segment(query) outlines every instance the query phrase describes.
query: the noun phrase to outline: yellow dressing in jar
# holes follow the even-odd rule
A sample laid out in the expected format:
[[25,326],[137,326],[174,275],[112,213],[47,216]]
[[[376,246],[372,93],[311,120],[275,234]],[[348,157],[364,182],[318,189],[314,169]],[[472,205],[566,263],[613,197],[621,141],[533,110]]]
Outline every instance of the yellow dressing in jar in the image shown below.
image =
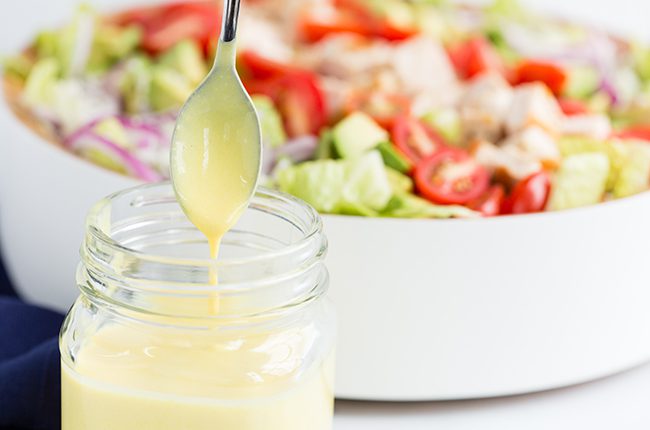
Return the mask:
[[[316,211],[281,193],[259,190],[237,227],[226,234],[218,267],[219,285],[211,285],[209,273],[212,260],[199,257],[206,252],[205,238],[185,217],[168,183],[128,190],[101,202],[90,214],[77,281],[82,294],[67,316],[61,335],[62,383],[62,430],[331,430],[334,394],[333,387],[335,316],[325,296],[328,281],[323,259],[326,243]],[[217,311],[206,305],[216,295],[223,304]]]

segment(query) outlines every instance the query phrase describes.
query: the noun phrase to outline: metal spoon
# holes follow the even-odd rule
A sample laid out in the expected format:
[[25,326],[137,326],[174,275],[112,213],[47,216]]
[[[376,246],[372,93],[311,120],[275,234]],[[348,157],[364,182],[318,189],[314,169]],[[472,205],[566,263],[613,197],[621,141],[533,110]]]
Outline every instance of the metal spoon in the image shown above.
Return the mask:
[[255,109],[238,76],[235,65],[235,43],[240,0],[226,0],[221,35],[213,68],[203,82],[191,96],[182,109],[176,124],[171,149],[171,177],[178,200],[189,219],[206,235],[210,242],[212,257],[216,257],[221,238],[235,223],[246,207],[255,190],[260,172],[262,147],[260,125]]

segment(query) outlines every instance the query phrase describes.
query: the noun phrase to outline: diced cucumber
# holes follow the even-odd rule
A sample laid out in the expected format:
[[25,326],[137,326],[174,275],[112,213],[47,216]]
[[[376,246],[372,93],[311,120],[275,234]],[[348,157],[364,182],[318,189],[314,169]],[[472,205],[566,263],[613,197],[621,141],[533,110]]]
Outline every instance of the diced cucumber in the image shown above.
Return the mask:
[[324,129],[321,133],[318,146],[315,155],[315,159],[329,159],[338,158],[334,148],[333,135],[331,129]]
[[208,68],[203,56],[201,49],[195,41],[189,40],[185,40],[178,43],[160,57],[159,64],[166,66],[177,71],[187,78],[192,84],[196,86],[204,79],[208,72]]
[[99,122],[92,130],[101,136],[122,147],[126,148],[130,146],[129,138],[126,130],[120,121],[115,118],[108,118]]
[[387,166],[397,171],[402,173],[406,173],[410,171],[413,166],[411,162],[404,156],[396,150],[390,142],[382,142],[376,148],[380,153],[385,164]]
[[448,109],[442,109],[430,112],[423,116],[422,120],[426,123],[430,125],[444,137],[447,143],[453,145],[457,145],[461,142],[462,130],[461,120],[458,111],[455,109],[450,108]]
[[398,171],[393,169],[389,167],[386,167],[386,170],[389,182],[395,194],[412,192],[414,187],[413,181],[410,177],[403,174]]
[[56,31],[51,30],[47,30],[39,33],[36,38],[35,43],[35,47],[38,58],[54,57],[57,55],[58,35]]
[[269,97],[262,95],[255,95],[251,97],[259,118],[262,132],[262,136],[264,144],[269,147],[274,148],[278,147],[286,143],[287,137],[283,124],[282,119],[273,102]]
[[124,103],[126,111],[133,114],[146,111],[150,108],[150,100],[152,85],[152,81],[153,67],[150,60],[144,56],[136,56],[129,59],[125,64],[125,73],[119,85],[120,90]]
[[190,80],[180,73],[173,69],[159,65],[154,67],[151,86],[150,101],[152,108],[157,111],[162,111],[181,107],[195,89]]
[[607,181],[607,190],[612,191],[617,181],[622,166],[627,156],[626,144],[616,141],[604,141],[592,139],[584,137],[564,137],[558,140],[558,146],[563,157],[587,153],[601,153],[608,157],[610,165],[610,170]]
[[355,158],[374,148],[381,142],[388,140],[388,132],[379,126],[374,120],[364,113],[359,112],[355,112],[346,117],[333,128],[332,133],[334,143],[337,153],[343,158]]
[[630,196],[647,190],[650,184],[650,145],[646,142],[628,141],[621,144],[627,149],[625,158],[620,167],[619,173],[615,184],[613,188],[613,193],[614,197],[619,198]]
[[568,69],[568,79],[563,91],[564,96],[574,99],[587,99],[598,91],[600,83],[600,78],[597,71],[593,67],[583,66],[575,66]]
[[585,153],[567,157],[563,161],[553,180],[551,193],[547,206],[547,210],[561,210],[585,206],[601,202],[605,192],[610,166],[609,158],[604,153]]
[[142,30],[135,26],[123,28],[115,26],[103,25],[98,24],[96,28],[93,45],[86,68],[87,73],[102,73],[110,69],[113,64],[124,59],[135,50],[138,46],[142,37]]
[[53,101],[54,93],[54,87],[60,76],[61,69],[57,60],[53,58],[47,58],[38,61],[32,69],[26,81],[22,96],[25,103],[31,106],[39,107],[50,106]]

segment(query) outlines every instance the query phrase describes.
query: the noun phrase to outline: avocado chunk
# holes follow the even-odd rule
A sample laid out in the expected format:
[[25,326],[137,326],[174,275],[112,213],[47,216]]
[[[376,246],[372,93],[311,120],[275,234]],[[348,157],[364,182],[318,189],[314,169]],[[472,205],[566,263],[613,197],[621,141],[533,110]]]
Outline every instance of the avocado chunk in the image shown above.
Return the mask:
[[609,157],[602,153],[585,153],[567,157],[563,161],[553,180],[551,193],[546,209],[553,211],[580,207],[595,204],[601,201],[605,193],[610,167]]
[[404,156],[396,150],[390,142],[381,142],[377,147],[377,149],[381,155],[383,159],[385,165],[401,173],[406,173],[410,171],[413,166],[411,162]]
[[198,85],[207,75],[208,69],[201,50],[197,43],[191,40],[183,40],[175,45],[158,59],[160,64],[174,70],[186,77],[194,86]]
[[252,100],[258,115],[260,122],[262,134],[262,138],[265,145],[272,148],[278,147],[286,143],[287,137],[284,128],[281,116],[275,107],[271,98],[261,95],[252,95]]
[[388,133],[375,122],[372,118],[365,114],[360,112],[355,112],[346,117],[335,126],[332,131],[332,136],[336,152],[343,158],[355,158],[374,148],[380,143],[389,139]]
[[193,92],[194,88],[190,80],[180,73],[173,69],[159,65],[154,67],[152,77],[150,99],[151,107],[156,111],[161,111],[175,109],[181,107]]

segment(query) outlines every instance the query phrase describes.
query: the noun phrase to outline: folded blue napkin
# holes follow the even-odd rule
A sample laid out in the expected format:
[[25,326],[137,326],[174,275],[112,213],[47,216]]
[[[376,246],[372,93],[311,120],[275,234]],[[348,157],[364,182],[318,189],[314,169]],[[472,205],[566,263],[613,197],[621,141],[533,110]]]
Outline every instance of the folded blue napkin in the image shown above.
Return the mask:
[[[25,304],[15,297],[0,296],[0,429],[43,430],[58,430],[60,426],[60,375],[58,341],[58,333],[64,317],[54,312]],[[9,289],[6,284],[3,287],[6,293]]]

